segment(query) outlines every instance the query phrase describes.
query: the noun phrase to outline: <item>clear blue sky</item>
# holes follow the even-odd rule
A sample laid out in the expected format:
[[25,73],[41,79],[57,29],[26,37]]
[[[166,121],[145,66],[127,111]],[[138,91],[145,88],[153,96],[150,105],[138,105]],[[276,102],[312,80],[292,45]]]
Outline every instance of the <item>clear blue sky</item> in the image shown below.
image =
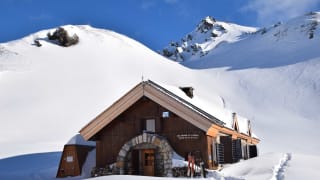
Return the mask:
[[27,35],[43,29],[53,28],[61,25],[70,24],[87,24],[95,27],[109,29],[128,36],[141,42],[152,49],[157,50],[161,49],[173,40],[178,40],[194,29],[201,19],[210,15],[221,21],[227,21],[249,26],[266,26],[281,21],[285,21],[292,17],[298,16],[310,11],[320,11],[320,0],[0,0],[0,42],[4,42],[20,38]]

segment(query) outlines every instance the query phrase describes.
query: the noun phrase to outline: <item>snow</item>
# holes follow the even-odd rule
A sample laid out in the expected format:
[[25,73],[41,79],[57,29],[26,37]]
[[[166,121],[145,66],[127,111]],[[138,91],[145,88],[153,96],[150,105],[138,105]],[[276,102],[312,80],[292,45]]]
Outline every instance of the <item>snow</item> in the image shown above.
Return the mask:
[[81,178],[86,178],[91,177],[91,171],[94,166],[95,168],[96,160],[96,149],[94,149],[88,153],[87,158],[82,168],[82,171]]
[[[202,95],[196,92],[196,90],[194,90],[194,97],[191,98],[186,95],[180,88],[181,87],[169,85],[163,83],[155,82],[158,84],[162,87],[181,98],[185,101],[203,110],[219,120],[225,123],[225,125],[223,126],[233,129],[233,113],[231,110],[227,109],[224,108],[220,97],[217,95],[213,95],[213,97],[216,97],[215,101],[210,100],[210,102],[200,96]],[[241,133],[248,134],[248,119],[245,118],[237,114],[239,129]]]
[[271,179],[269,180],[275,180],[284,179],[284,173],[286,172],[284,172],[289,160],[291,160],[291,155],[290,153],[286,153],[286,155],[285,153],[282,159],[281,157],[279,164],[274,167],[273,175]]
[[[258,32],[251,34],[243,33],[239,36],[234,37],[232,43],[220,43],[200,58],[200,54],[196,54],[181,64],[168,60],[139,43],[127,37],[111,31],[98,29],[87,26],[64,26],[69,30],[78,35],[80,39],[79,44],[67,48],[56,45],[46,39],[46,33],[55,29],[41,31],[19,40],[0,44],[0,145],[0,158],[14,157],[0,160],[0,179],[49,179],[55,176],[61,153],[40,154],[32,156],[15,156],[21,154],[38,152],[61,151],[66,141],[75,134],[86,124],[138,83],[148,79],[177,87],[187,85],[195,88],[194,103],[202,104],[205,111],[217,111],[215,115],[230,118],[230,112],[235,112],[250,119],[252,130],[258,134],[261,141],[258,146],[261,156],[256,158],[228,166],[222,171],[224,177],[233,177],[251,179],[271,179],[275,172],[281,172],[286,179],[313,179],[319,176],[318,170],[320,159],[319,145],[318,141],[320,124],[319,108],[320,104],[320,54],[318,43],[320,39],[319,26],[313,31],[313,38],[309,38],[313,22],[319,22],[319,12],[297,18],[285,23],[267,29],[265,33]],[[284,153],[266,153],[268,152],[288,152],[292,155],[280,171],[274,171],[284,157]],[[34,39],[40,39],[41,47],[32,46]],[[218,36],[228,38],[223,30],[219,30]],[[239,125],[244,128],[245,121],[239,118]],[[129,176],[111,176],[103,178],[124,178]],[[212,110],[204,101],[217,106]],[[240,128],[243,133],[247,130]],[[199,94],[202,100],[198,99]]]
[[318,178],[320,174],[319,170],[320,164],[320,156],[309,155],[303,154],[292,154],[291,160],[288,163],[286,169],[284,173],[284,179],[292,180],[311,179],[318,179]]
[[[141,77],[170,83],[175,82],[186,82],[193,78],[190,70],[166,59],[137,42],[124,36],[111,31],[97,29],[87,26],[65,26],[71,29],[79,36],[80,40],[79,44],[67,48],[56,45],[46,40],[46,33],[53,30],[44,30],[22,39],[2,44],[0,45],[8,52],[14,52],[18,54],[0,56],[0,114],[2,123],[0,130],[0,157],[8,157],[13,155],[37,152],[54,151],[62,150],[63,146],[67,140],[75,134],[86,124],[137,84],[141,82]],[[35,37],[40,39],[41,47],[32,46]],[[187,80],[179,80],[183,75]]]
[[59,163],[61,156],[61,152],[52,152],[48,153],[31,154],[2,159],[0,159],[0,179],[7,180],[5,179],[16,180],[23,179],[27,180],[42,179],[55,179]]
[[77,134],[73,136],[66,144],[67,145],[79,145],[92,146],[96,146],[96,142],[94,141],[88,141],[84,140],[84,139],[81,134]]
[[179,62],[184,61],[189,61],[196,60],[204,56],[209,52],[214,49],[224,44],[233,43],[246,38],[249,37],[248,35],[257,31],[257,29],[252,27],[248,27],[242,26],[236,24],[223,22],[219,21],[215,21],[213,18],[208,16],[201,21],[195,30],[191,32],[184,38],[179,42],[174,42],[165,48],[172,54],[169,58]]
[[[253,180],[259,179],[260,180],[270,180],[275,178],[278,180],[284,180],[316,179],[320,174],[318,168],[320,164],[320,156],[297,154],[293,153],[289,155],[288,153],[267,153],[255,158],[244,160],[232,165],[227,164],[222,171],[214,171],[210,170],[207,176],[207,179],[214,180],[219,180],[223,179],[228,180],[236,180],[240,179]],[[35,179],[40,180],[55,179],[57,168],[61,153],[59,152],[53,152],[51,153],[32,154],[3,159],[0,159],[0,179],[6,179],[17,180],[22,179],[31,180]],[[63,179],[69,180],[86,179],[84,178],[93,179],[109,180],[118,179],[137,179],[141,180],[146,179],[156,179],[154,180],[164,179],[168,180],[177,178],[170,178],[141,176],[125,175],[117,175],[89,178],[90,174],[89,168],[93,162],[94,163],[95,150],[92,150],[89,154],[82,171],[83,175],[76,177],[68,177]],[[182,163],[181,166],[187,163],[182,161],[180,156],[180,159],[174,159]],[[280,171],[281,171],[282,176],[278,176]],[[188,179],[186,178],[178,178],[179,179]],[[179,158],[177,155],[173,157]]]

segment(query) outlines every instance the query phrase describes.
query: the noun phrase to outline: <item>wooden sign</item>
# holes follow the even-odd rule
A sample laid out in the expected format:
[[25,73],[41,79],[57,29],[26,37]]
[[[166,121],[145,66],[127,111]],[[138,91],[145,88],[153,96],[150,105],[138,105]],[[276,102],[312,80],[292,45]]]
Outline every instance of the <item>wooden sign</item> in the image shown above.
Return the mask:
[[177,134],[176,137],[180,140],[192,140],[199,139],[199,134]]

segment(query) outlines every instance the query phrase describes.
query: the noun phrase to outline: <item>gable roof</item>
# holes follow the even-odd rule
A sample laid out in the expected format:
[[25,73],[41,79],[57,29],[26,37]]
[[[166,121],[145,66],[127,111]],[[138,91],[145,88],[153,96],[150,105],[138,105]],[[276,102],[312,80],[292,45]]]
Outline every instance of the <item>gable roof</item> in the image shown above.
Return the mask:
[[[95,118],[79,131],[86,141],[92,138],[101,130],[110,123],[114,119],[126,110],[141,98],[146,97],[157,103],[172,112],[176,114],[185,120],[201,129],[206,132],[208,131],[213,124],[223,127],[232,128],[232,113],[228,111],[221,111],[221,109],[217,109],[211,104],[201,100],[201,99],[196,96],[192,98],[188,97],[179,87],[175,87],[161,84],[161,85],[149,80],[141,82],[123,96]],[[244,134],[243,130],[249,128],[245,127],[239,127],[248,123],[238,123],[240,132]],[[242,122],[245,118],[241,118]]]

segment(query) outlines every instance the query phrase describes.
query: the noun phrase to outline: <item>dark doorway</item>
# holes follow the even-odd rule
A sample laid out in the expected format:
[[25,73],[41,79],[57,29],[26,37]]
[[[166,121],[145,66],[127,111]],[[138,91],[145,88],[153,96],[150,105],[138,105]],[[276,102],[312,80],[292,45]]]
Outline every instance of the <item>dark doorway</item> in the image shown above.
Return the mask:
[[233,163],[232,145],[232,140],[231,136],[221,136],[220,139],[220,143],[223,144],[224,150],[224,163]]
[[139,169],[140,165],[139,163],[140,161],[140,154],[139,150],[134,150],[136,149],[132,150],[131,160],[132,162],[132,166],[131,173],[135,175],[140,175],[140,167]]
[[154,176],[155,172],[154,174],[155,154],[155,150],[153,149],[134,149],[133,151],[132,149],[131,164],[132,162],[131,174],[137,175]]

